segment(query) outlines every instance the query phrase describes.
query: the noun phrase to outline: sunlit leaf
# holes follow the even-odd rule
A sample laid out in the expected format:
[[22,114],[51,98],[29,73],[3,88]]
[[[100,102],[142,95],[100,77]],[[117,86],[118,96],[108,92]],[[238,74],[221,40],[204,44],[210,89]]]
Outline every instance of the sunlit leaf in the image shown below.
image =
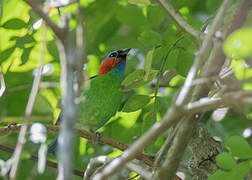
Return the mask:
[[143,107],[150,102],[151,98],[149,96],[145,95],[134,95],[128,99],[124,106],[122,110],[124,112],[132,112],[137,110]]
[[241,58],[246,57],[252,54],[252,48],[251,44],[252,40],[252,28],[248,29],[243,28],[245,29],[240,29],[234,32],[228,37],[224,43],[223,48],[224,52],[229,56],[233,58]]

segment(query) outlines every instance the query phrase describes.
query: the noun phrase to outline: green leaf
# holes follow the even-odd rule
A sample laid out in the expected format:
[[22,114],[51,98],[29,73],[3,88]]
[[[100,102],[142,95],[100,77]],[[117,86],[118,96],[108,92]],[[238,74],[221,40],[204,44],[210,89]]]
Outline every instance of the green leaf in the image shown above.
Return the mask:
[[3,1],[0,1],[0,22],[3,14]]
[[165,64],[165,69],[172,70],[176,70],[176,66],[177,66],[178,59],[180,52],[178,49],[175,49],[171,51],[168,56],[166,60],[167,62]]
[[15,46],[11,47],[7,49],[5,49],[5,50],[0,52],[0,64],[9,58],[10,55],[14,52],[15,48]]
[[181,75],[185,77],[190,69],[191,65],[192,66],[194,58],[194,55],[190,53],[184,51],[180,51],[180,53],[179,53],[177,62],[176,67],[176,71]]
[[208,180],[232,180],[234,179],[230,179],[230,173],[228,172],[223,171],[219,170],[216,171],[216,172],[208,177]]
[[207,0],[206,6],[207,4],[207,9],[211,12],[213,12],[217,10],[220,6],[223,1],[224,0]]
[[244,180],[244,178],[251,169],[252,167],[252,163],[249,161],[244,161],[246,162],[242,162],[237,165],[230,173],[230,177],[232,177],[229,179],[236,180]]
[[251,44],[252,40],[252,28],[248,29],[249,28],[240,29],[234,32],[230,35],[229,36],[224,43],[223,48],[224,52],[229,56],[236,59],[246,57],[252,54],[252,48]]
[[227,140],[226,145],[227,146],[229,147],[233,155],[236,156],[241,159],[245,159],[252,158],[252,150],[250,146],[244,138],[240,136],[232,136]]
[[134,95],[128,99],[124,106],[122,110],[124,112],[132,112],[142,108],[150,102],[151,98],[149,96],[145,95]]
[[22,49],[25,47],[27,47],[26,44],[35,44],[36,41],[35,41],[34,37],[28,34],[26,34],[26,35],[22,37],[16,36],[11,37],[10,41],[11,40],[15,40],[16,42],[16,46]]
[[149,74],[151,70],[152,61],[153,57],[153,55],[155,48],[154,48],[148,52],[146,56],[144,67],[145,74],[144,78],[145,82],[148,78]]
[[236,166],[236,162],[230,154],[226,152],[224,152],[220,154],[216,157],[217,164],[220,168],[227,169],[227,170],[232,169]]
[[129,3],[142,5],[147,6],[151,4],[152,3],[148,0],[128,0]]
[[54,59],[54,60],[58,61],[59,59],[59,54],[57,46],[55,41],[53,40],[48,42],[47,43],[47,49],[50,54],[51,54]]
[[118,11],[117,9],[117,16],[116,16],[119,21],[123,23],[131,26],[137,28],[139,28],[139,26],[146,26],[146,23],[147,21],[143,14],[142,9],[134,5],[129,5],[125,6],[117,7],[121,10]]
[[143,45],[148,46],[153,46],[157,45],[161,43],[161,38],[160,34],[152,30],[144,30],[146,31],[142,32],[138,38],[138,39]]
[[138,69],[130,74],[123,80],[121,88],[122,91],[128,91],[132,89],[140,87],[152,81],[156,76],[159,71],[157,70],[151,70],[148,77],[146,81],[144,79],[145,71],[142,69]]
[[142,133],[146,132],[156,121],[156,114],[152,111],[145,113],[143,117],[142,128]]
[[161,10],[159,6],[155,4],[156,5],[149,5],[147,8],[147,19],[151,27],[156,27],[160,25],[165,16],[165,15],[164,11]]
[[166,47],[163,47],[155,48],[155,50],[153,54],[153,58],[152,62],[155,68],[160,69],[160,67],[164,58],[166,55],[169,49],[165,46]]
[[31,47],[22,49],[24,50],[23,51],[21,58],[22,64],[21,65],[25,64],[29,58],[31,52],[34,46]]
[[8,29],[21,29],[26,27],[26,23],[22,20],[17,18],[12,18],[14,19],[11,19],[5,22],[2,26],[3,28]]

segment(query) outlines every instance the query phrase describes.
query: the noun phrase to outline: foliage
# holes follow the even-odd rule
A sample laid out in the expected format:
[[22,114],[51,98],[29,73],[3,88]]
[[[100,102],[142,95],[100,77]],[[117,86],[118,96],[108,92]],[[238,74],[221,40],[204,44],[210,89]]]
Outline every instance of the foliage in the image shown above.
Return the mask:
[[[98,131],[102,134],[122,143],[130,145],[152,126],[156,122],[161,120],[171,105],[172,98],[176,97],[190,69],[198,52],[196,39],[189,34],[182,31],[159,5],[156,1],[146,0],[80,0],[80,4],[84,11],[84,20],[82,24],[84,28],[86,53],[88,62],[84,71],[85,75],[89,77],[96,75],[100,64],[106,55],[111,51],[123,48],[133,48],[127,60],[127,65],[124,79],[120,90],[124,93],[124,99],[120,108],[116,115],[110,119],[108,123]],[[43,67],[40,91],[37,96],[32,115],[35,121],[45,124],[54,124],[60,112],[61,103],[60,75],[60,57],[57,45],[57,38],[51,29],[45,26],[44,21],[37,16],[26,3],[21,0],[2,0],[0,4],[0,66],[6,85],[6,91],[0,99],[0,128],[12,123],[22,123],[22,118],[24,114],[34,77],[40,64],[41,56],[43,57]],[[209,179],[243,179],[252,167],[251,162],[252,152],[251,147],[252,140],[250,136],[245,140],[240,136],[244,134],[244,130],[251,130],[249,124],[252,117],[251,106],[244,105],[241,116],[239,111],[229,110],[220,121],[216,122],[213,116],[208,117],[204,122],[213,135],[225,141],[229,151],[220,154],[217,158],[217,164],[222,169],[213,174]],[[251,62],[252,48],[252,31],[250,22],[244,27],[232,33],[224,43],[223,50],[230,59],[230,63],[236,78],[242,82],[242,90],[252,90],[251,78],[252,74]],[[197,0],[188,1],[184,0],[171,0],[171,2],[189,24],[199,30],[206,22],[211,21],[211,17],[215,14],[222,1],[218,0],[209,0],[205,1]],[[106,155],[110,157],[115,157],[123,153],[110,146],[98,144],[94,145],[81,138],[76,138],[74,149],[74,169],[84,171],[90,159],[99,155]],[[30,176],[34,179],[55,179],[57,173],[55,169],[48,167],[44,174],[36,174],[35,161],[29,161],[30,156],[37,154],[39,147],[27,139],[21,162],[22,166],[18,172],[18,179],[26,179]],[[47,13],[54,22],[59,25],[60,14],[70,13],[71,17],[69,23],[74,42],[78,39],[76,34],[77,28],[77,2],[58,9],[53,8]],[[153,143],[145,149],[145,153],[155,155],[162,146],[169,133],[167,131]],[[7,136],[0,136],[1,145],[15,147],[17,140],[18,132]],[[170,71],[175,71],[176,75],[166,83],[165,74]],[[0,150],[0,159],[6,160],[10,158],[11,154]],[[47,133],[47,145],[56,137],[52,133]],[[46,157],[52,161],[56,161],[56,157],[50,154]],[[187,153],[184,157],[183,162],[189,158]],[[189,172],[184,170],[185,176],[190,176]],[[80,179],[77,175],[74,179]]]
[[[234,180],[243,180],[246,175],[252,168],[251,158],[252,156],[252,149],[245,139],[240,136],[232,136],[227,140],[226,144],[227,148],[229,148],[230,153],[224,152],[218,155],[216,159],[217,161],[217,165],[224,170],[219,170],[217,171],[207,179],[212,180],[222,179],[227,180],[225,179]],[[239,161],[240,160],[239,164],[235,161]]]

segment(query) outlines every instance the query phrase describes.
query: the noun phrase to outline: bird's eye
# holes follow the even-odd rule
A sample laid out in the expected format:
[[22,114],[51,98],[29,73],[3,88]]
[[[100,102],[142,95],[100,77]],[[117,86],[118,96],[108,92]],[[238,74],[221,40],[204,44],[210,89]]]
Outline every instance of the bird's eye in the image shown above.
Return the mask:
[[110,57],[117,57],[118,55],[118,53],[116,52],[114,52],[110,54]]

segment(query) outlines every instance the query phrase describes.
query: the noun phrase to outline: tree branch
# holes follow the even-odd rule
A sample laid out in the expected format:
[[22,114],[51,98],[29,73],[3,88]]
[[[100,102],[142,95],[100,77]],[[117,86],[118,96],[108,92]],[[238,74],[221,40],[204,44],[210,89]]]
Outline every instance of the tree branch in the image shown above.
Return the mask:
[[[118,149],[122,151],[124,151],[128,149],[128,146],[124,144],[113,140],[113,139],[103,136],[102,135],[99,139],[99,141],[100,143],[105,144]],[[89,132],[84,130],[78,129],[76,129],[77,136],[82,137],[92,142],[97,141],[97,135],[94,133]],[[0,136],[6,135],[18,132],[22,126],[23,125],[12,125],[2,128],[0,128]],[[150,167],[152,167],[154,158],[153,156],[147,155],[142,153],[138,153],[135,158],[143,162]],[[49,125],[45,125],[47,129],[48,132],[57,133],[59,132],[60,128],[60,126]]]
[[[192,133],[196,126],[197,118],[198,120],[199,115],[195,116],[192,116],[185,119],[180,128],[178,134],[175,138],[174,143],[164,164],[160,171],[156,174],[156,179],[164,179],[173,177],[177,169],[179,162],[189,140]],[[211,54],[215,58],[210,57],[205,65],[203,70],[200,72],[203,74],[210,71],[214,73],[209,73],[204,77],[211,77],[217,74],[218,75],[221,68],[223,64],[225,59],[225,55],[223,53],[222,48],[222,41],[219,47],[213,49]],[[231,0],[225,0],[219,10],[213,22],[210,33],[213,35],[215,34],[215,31],[219,29],[224,16],[227,9],[231,6],[232,2]],[[187,95],[186,99],[187,98],[193,100],[191,101],[197,100],[207,95],[209,91],[209,88],[203,91],[201,90],[206,88],[200,88],[197,85],[192,97]],[[229,28],[232,27],[235,21],[232,21],[229,27],[224,27],[227,32],[231,33],[235,28]],[[239,4],[235,12],[241,12],[243,13],[241,9],[239,9]],[[247,1],[240,1],[239,3],[247,2],[247,5],[251,3]],[[239,13],[235,16],[240,18]],[[205,49],[209,52],[210,47]],[[219,148],[211,146],[214,149]],[[203,42],[202,48],[205,46]],[[246,16],[241,16],[245,19]],[[214,52],[212,52],[216,51],[217,49],[218,53]],[[236,28],[240,27],[235,25]],[[206,56],[202,61],[207,58]],[[212,68],[216,70],[212,71]],[[243,23],[239,23],[240,25]]]
[[57,37],[63,41],[65,38],[65,31],[66,33],[65,29],[61,28],[57,25],[47,16],[46,12],[43,11],[43,9],[41,1],[37,0],[24,0],[32,9],[35,13],[43,19],[46,23],[53,31],[56,35]]
[[203,110],[209,110],[214,107],[214,108],[218,107],[217,105],[223,104],[223,100],[221,104],[219,100],[214,101],[210,100],[212,102],[207,102],[202,104],[202,107],[197,106],[193,105],[187,105],[183,108],[184,107],[178,107],[174,106],[169,109],[168,112],[160,122],[156,122],[149,130],[125,151],[124,152],[121,156],[114,160],[107,166],[106,166],[102,172],[102,173],[98,174],[94,177],[95,179],[96,180],[105,179],[107,178],[114,173],[122,168],[126,163],[134,158],[136,154],[142,151],[146,146],[150,144],[161,134],[175,123],[177,123],[179,120],[183,115],[189,117],[196,112]]
[[[186,80],[176,100],[176,105],[178,106],[182,105],[186,103],[191,99],[192,87],[192,82],[195,78],[197,75],[198,71],[203,65],[206,61],[209,55],[210,49],[212,46],[212,39],[215,33],[220,27],[222,21],[225,14],[226,9],[230,6],[230,0],[226,0],[220,8],[215,18],[214,19],[211,27],[203,42],[198,55],[196,57],[193,66],[191,67],[186,79]],[[212,76],[207,76],[210,77]]]
[[186,22],[180,13],[176,11],[172,4],[167,0],[157,0],[161,7],[165,9],[170,16],[182,31],[184,31],[192,35],[193,36],[198,40],[203,36],[203,33],[200,31],[196,29],[192,26]]

